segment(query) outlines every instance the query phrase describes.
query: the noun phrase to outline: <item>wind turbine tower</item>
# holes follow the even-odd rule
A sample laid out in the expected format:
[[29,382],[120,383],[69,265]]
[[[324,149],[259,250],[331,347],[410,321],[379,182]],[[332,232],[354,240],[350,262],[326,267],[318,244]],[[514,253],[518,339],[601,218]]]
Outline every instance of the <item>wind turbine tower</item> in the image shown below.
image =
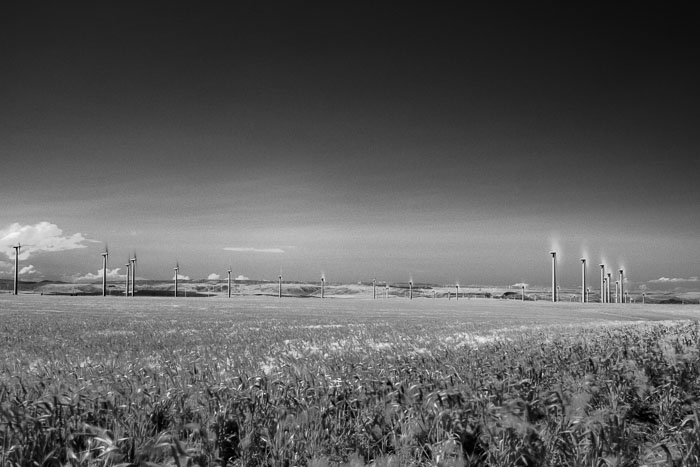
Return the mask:
[[456,284],[456,300],[459,300],[459,288],[460,288],[459,284]]
[[374,278],[373,281],[373,299],[376,299],[376,278]]
[[581,258],[582,266],[582,282],[581,295],[581,299],[582,303],[586,303],[586,260],[585,258]]
[[131,295],[133,298],[135,291],[135,284],[136,266],[136,262],[137,260],[136,255],[134,252],[134,257],[130,259],[131,264],[132,262],[131,279]]
[[611,278],[611,274],[609,271],[607,274],[607,280],[606,285],[607,289],[606,294],[606,301],[607,303],[611,303],[611,291],[612,285]]
[[411,279],[409,282],[409,299],[412,300],[413,296],[413,282]]
[[176,263],[176,267],[174,268],[173,268],[175,272],[174,281],[174,296],[177,297],[178,295],[178,285],[179,267],[179,263]]
[[125,292],[125,297],[129,297],[130,283],[130,271],[131,265],[130,261],[127,261],[126,265],[125,263],[126,271]]
[[603,294],[602,303],[607,303],[607,277],[604,277],[603,280]]
[[107,295],[107,269],[108,257],[109,253],[108,252],[108,248],[106,248],[104,253],[101,254],[103,261],[103,276],[102,280],[103,292],[103,297]]
[[619,284],[620,291],[619,293],[621,301],[620,299],[620,303],[625,303],[624,298],[624,273],[623,269],[619,269]]
[[605,303],[605,266],[604,264],[600,264],[601,277],[600,280],[600,301],[601,303]]
[[325,278],[323,275],[321,278],[321,298],[325,298]]
[[282,276],[280,273],[279,277],[278,288],[278,298],[281,298],[282,294]]
[[21,244],[18,243],[17,245],[12,247],[15,249],[15,260],[14,281],[13,295],[18,295],[19,270],[18,267],[18,258],[21,247]]
[[556,273],[556,252],[553,251],[549,253],[552,255],[552,301],[555,302],[557,301],[557,296]]
[[228,298],[231,298],[231,268],[229,267],[228,271],[227,269],[228,279]]

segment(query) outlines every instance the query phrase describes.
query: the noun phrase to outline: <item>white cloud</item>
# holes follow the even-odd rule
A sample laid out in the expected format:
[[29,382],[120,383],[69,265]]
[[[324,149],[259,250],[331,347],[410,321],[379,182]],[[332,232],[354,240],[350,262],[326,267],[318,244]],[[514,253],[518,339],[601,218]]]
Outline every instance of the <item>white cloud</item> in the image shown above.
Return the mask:
[[277,248],[263,248],[241,247],[227,247],[223,250],[238,252],[266,253],[273,253],[275,254],[284,253],[284,250]]
[[[185,275],[179,274],[177,274],[178,281],[179,280],[190,280],[190,277]],[[173,276],[172,280],[175,280],[175,276]]]
[[700,278],[697,276],[692,276],[688,278],[675,278],[661,277],[658,279],[648,281],[648,282],[653,283],[666,283],[689,282],[696,282],[700,281]]
[[[97,274],[89,273],[83,276],[78,276],[73,278],[73,280],[78,281],[94,281],[100,279],[102,279],[104,270],[103,268],[98,269]],[[119,274],[120,268],[116,268],[111,270],[107,268],[107,280],[126,280],[126,274]]]
[[250,279],[246,276],[242,275],[239,275],[234,279],[240,281],[246,281]]
[[529,284],[522,282],[520,283],[516,283],[512,285],[512,287],[521,288],[523,287],[528,288],[529,286]]
[[213,273],[206,278],[209,280],[218,280],[220,279],[220,275]]
[[30,275],[37,274],[38,272],[33,265],[28,265],[19,270],[19,275]]
[[9,258],[14,259],[15,251],[13,247],[19,243],[21,246],[19,257],[20,260],[27,260],[33,253],[42,252],[56,252],[82,248],[86,248],[85,242],[95,242],[85,238],[80,232],[66,237],[57,225],[44,221],[33,225],[22,225],[18,223],[14,223],[4,229],[0,229],[0,252],[2,252]]

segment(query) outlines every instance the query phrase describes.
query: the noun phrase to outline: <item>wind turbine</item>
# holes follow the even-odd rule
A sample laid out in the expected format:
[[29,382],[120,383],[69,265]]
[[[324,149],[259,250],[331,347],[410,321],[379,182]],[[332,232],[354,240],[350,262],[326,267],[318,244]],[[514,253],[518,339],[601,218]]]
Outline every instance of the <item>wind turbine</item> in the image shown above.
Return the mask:
[[282,294],[282,277],[281,272],[279,276],[278,289],[278,298],[281,298]]
[[602,303],[607,303],[607,277],[604,277],[603,280],[603,294]]
[[125,295],[127,297],[129,297],[130,281],[130,270],[131,266],[130,261],[129,259],[125,265],[126,269]]
[[321,298],[325,298],[325,277],[323,276],[321,276]]
[[136,266],[136,262],[137,260],[135,252],[133,258],[129,259],[132,264],[131,278],[132,284],[131,291],[131,295],[133,298],[135,291],[135,284]]
[[228,298],[231,298],[231,273],[232,271],[230,265],[227,271],[228,277]]
[[409,282],[409,299],[412,300],[413,296],[413,282],[411,279]]
[[107,295],[107,271],[108,255],[109,255],[108,251],[108,247],[106,244],[105,251],[105,252],[101,254],[103,261],[103,278],[102,282],[103,288],[103,297]]
[[624,296],[624,271],[623,269],[619,269],[619,285],[620,291],[619,289],[620,301],[621,303],[625,303]]
[[459,300],[459,290],[460,286],[457,282],[456,287],[456,300]]
[[373,285],[373,299],[376,299],[376,278],[374,278],[372,283]]
[[556,273],[556,253],[557,252],[553,251],[549,253],[552,255],[552,302],[556,302],[557,300],[557,296]]
[[179,268],[179,264],[180,263],[176,262],[176,266],[177,267],[173,268],[175,272],[174,283],[174,296],[177,297],[178,295],[178,282]]
[[15,246],[12,247],[15,249],[15,260],[14,283],[13,295],[18,295],[18,285],[19,277],[18,260],[19,252],[21,248],[21,244],[18,242],[19,243]]
[[582,268],[582,276],[581,295],[581,299],[582,303],[586,303],[586,260],[585,258],[581,258]]

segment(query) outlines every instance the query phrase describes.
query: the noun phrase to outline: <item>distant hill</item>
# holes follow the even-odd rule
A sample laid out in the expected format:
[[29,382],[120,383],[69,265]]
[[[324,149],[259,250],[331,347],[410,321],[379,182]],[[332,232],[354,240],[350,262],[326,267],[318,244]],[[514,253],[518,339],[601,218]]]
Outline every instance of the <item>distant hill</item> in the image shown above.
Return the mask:
[[[102,295],[102,283],[69,283],[58,281],[19,281],[19,293],[31,293],[49,295]],[[224,280],[179,281],[178,286],[178,295],[194,297],[227,296],[228,281]],[[461,298],[484,298],[521,300],[521,292],[520,288],[489,286],[463,286],[459,288]],[[371,298],[373,291],[372,282],[351,284],[325,284],[325,298]],[[646,302],[652,304],[700,304],[700,292],[676,291],[671,292],[657,291],[647,291]],[[250,281],[232,281],[232,295],[259,295],[276,296],[279,292],[279,283],[275,281]],[[321,298],[321,284],[317,283],[283,281],[281,293],[284,297]],[[171,296],[175,293],[173,281],[152,280],[136,281],[136,296]],[[455,298],[456,287],[413,283],[413,299],[434,298],[438,299]],[[405,298],[409,296],[410,287],[409,283],[391,283],[386,291],[384,282],[376,286],[377,298]],[[548,288],[533,288],[525,290],[525,300],[548,300],[550,295]],[[561,301],[580,301],[580,296],[576,288],[562,289],[560,293]],[[124,282],[109,282],[108,287],[108,295],[124,295]],[[14,283],[13,279],[0,279],[0,293],[12,293]],[[642,302],[641,294],[636,292],[630,295],[637,304]],[[594,293],[590,299],[597,302],[598,298]]]

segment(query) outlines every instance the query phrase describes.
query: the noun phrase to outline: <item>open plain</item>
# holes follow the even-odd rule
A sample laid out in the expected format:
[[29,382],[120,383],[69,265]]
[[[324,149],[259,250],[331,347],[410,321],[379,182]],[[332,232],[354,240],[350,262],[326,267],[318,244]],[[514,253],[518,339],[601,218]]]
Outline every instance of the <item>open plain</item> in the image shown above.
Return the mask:
[[329,299],[259,296],[194,298],[27,296],[0,295],[0,465],[669,465],[697,465],[700,461],[700,346],[700,308],[696,305],[612,305],[483,299]]

